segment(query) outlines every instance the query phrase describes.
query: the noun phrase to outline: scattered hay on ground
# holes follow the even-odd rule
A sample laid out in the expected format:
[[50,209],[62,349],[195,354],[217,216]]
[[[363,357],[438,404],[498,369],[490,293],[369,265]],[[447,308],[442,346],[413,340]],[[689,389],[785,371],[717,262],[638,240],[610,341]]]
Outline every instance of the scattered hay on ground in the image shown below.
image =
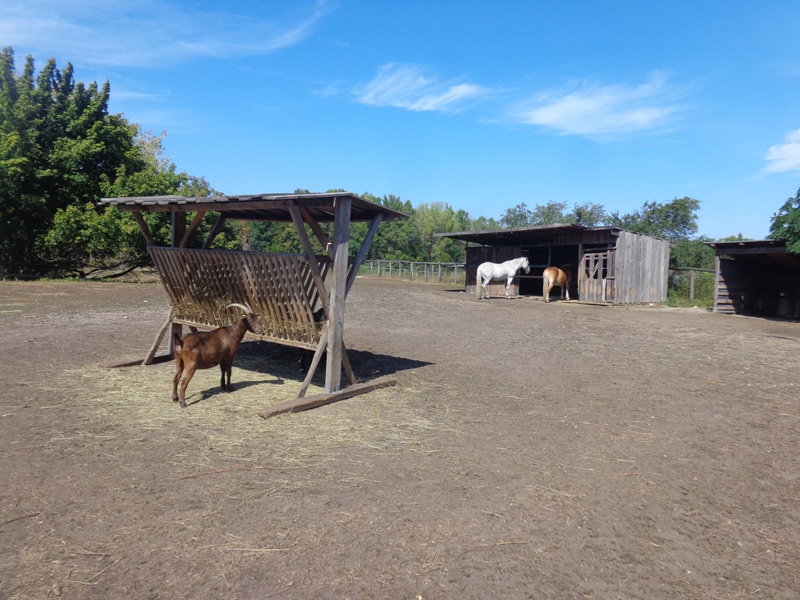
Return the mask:
[[[187,394],[187,406],[184,410],[171,400],[173,365],[165,364],[124,368],[87,368],[63,372],[63,381],[56,383],[74,403],[85,409],[82,421],[86,430],[70,435],[84,435],[86,443],[99,442],[107,443],[110,437],[144,438],[175,446],[182,455],[192,456],[197,468],[212,468],[224,462],[243,465],[261,463],[284,467],[305,466],[333,459],[332,452],[339,448],[358,446],[375,452],[430,451],[427,440],[440,427],[422,414],[421,402],[426,396],[415,382],[411,394],[404,394],[401,386],[377,390],[346,401],[304,412],[284,415],[265,420],[257,415],[264,408],[293,399],[301,382],[252,369],[252,358],[233,369],[234,393],[225,393],[219,388],[219,369],[198,370],[191,382]],[[311,384],[307,395],[323,392],[321,388]],[[183,452],[189,448],[203,450],[198,453]]]

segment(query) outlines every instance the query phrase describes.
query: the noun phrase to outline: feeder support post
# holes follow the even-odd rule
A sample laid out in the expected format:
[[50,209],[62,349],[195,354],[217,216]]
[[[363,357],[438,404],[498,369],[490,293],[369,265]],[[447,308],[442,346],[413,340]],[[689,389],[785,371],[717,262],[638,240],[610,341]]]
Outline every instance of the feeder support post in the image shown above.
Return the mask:
[[334,217],[334,230],[332,244],[333,259],[332,278],[330,289],[325,392],[337,392],[341,386],[342,354],[345,307],[347,288],[347,278],[349,247],[349,236],[351,212],[351,198],[338,196],[335,200]]

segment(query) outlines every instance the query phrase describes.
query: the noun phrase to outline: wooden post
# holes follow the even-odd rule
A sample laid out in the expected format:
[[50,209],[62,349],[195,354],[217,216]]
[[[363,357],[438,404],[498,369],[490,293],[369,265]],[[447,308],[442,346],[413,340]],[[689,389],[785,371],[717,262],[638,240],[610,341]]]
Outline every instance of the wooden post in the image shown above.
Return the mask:
[[335,201],[334,216],[334,232],[332,246],[334,254],[332,270],[332,283],[330,293],[329,318],[325,391],[329,393],[338,391],[341,386],[342,352],[345,308],[347,277],[351,207],[351,199],[347,197],[337,197]]
[[178,248],[186,232],[186,212],[171,211],[172,233],[171,246],[174,248]]
[[695,282],[695,272],[693,268],[691,271],[690,269],[690,283],[689,296],[689,300],[692,301],[694,300]]

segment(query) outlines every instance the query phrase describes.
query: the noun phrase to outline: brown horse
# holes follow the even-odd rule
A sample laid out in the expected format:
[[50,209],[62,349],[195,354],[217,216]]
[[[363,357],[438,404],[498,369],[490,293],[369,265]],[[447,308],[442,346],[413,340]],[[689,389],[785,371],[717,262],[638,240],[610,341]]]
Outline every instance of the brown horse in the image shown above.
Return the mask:
[[551,266],[546,268],[543,273],[543,297],[545,302],[549,302],[551,289],[555,286],[560,286],[561,290],[561,300],[566,296],[566,300],[570,300],[569,293],[569,287],[573,278],[571,265],[565,265],[561,268]]

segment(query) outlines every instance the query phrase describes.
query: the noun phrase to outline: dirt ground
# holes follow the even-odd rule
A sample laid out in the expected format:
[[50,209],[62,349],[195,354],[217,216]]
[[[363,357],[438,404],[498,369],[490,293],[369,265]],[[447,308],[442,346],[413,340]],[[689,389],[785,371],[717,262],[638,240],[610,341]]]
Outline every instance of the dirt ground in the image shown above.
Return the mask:
[[3,282],[0,291],[0,599],[95,598],[289,599],[756,598],[800,598],[800,324],[662,308],[616,308],[524,298],[483,300],[447,287],[359,278],[348,300],[345,335],[355,372],[362,380],[391,375],[398,385],[306,412],[261,420],[259,410],[292,398],[303,376],[297,369],[298,351],[260,342],[244,343],[233,372],[234,393],[221,393],[217,371],[200,371],[189,387],[189,407],[182,409],[170,400],[173,364],[110,369],[99,364],[144,356],[169,310],[160,284]]

